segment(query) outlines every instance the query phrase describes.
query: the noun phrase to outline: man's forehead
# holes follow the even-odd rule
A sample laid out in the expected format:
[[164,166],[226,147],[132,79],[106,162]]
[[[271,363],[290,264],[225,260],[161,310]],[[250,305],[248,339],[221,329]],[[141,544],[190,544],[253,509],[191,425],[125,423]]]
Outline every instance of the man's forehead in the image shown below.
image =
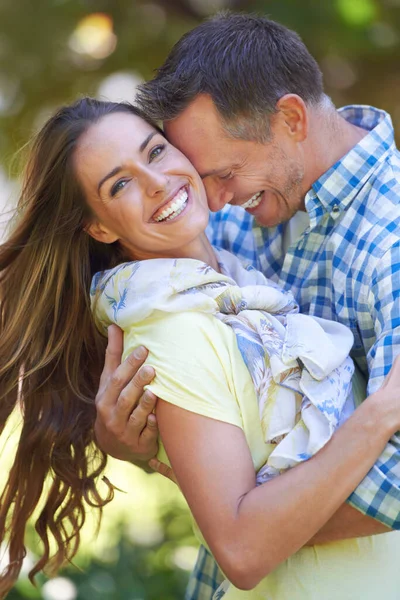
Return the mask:
[[174,121],[167,124],[165,128],[166,135],[171,144],[178,148],[193,164],[201,176],[212,171],[219,172],[227,168],[232,160],[231,154],[233,149],[231,142],[227,140],[226,135],[214,130],[209,126],[197,129],[193,122],[186,126],[183,122]]
[[204,94],[200,94],[187,106],[183,109],[179,115],[170,121],[164,123],[166,132],[170,131],[175,135],[184,135],[185,131],[196,131],[197,134],[206,137],[209,135],[219,135],[223,136],[224,132],[220,116],[210,96]]
[[194,139],[198,143],[210,143],[211,140],[218,141],[222,140],[223,136],[216,126],[204,119],[194,118],[188,118],[183,114],[173,120],[164,123],[164,130],[169,141],[175,145],[184,145]]

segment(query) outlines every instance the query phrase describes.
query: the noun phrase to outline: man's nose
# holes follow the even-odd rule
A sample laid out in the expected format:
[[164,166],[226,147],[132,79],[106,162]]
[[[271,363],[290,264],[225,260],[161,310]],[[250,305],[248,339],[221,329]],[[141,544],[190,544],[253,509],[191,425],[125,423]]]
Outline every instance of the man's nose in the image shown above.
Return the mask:
[[205,186],[207,197],[208,204],[209,208],[212,212],[217,212],[223,208],[227,204],[231,202],[234,196],[233,193],[226,189],[225,185],[221,183],[211,179],[211,178],[207,181],[208,178],[203,181]]

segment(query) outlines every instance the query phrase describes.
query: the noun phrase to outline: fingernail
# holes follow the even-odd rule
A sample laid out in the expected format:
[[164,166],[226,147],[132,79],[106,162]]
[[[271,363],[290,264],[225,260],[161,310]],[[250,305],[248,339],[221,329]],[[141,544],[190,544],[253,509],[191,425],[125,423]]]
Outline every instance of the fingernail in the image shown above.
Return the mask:
[[140,346],[134,350],[134,357],[140,360],[145,358],[147,353],[145,348],[142,346]]
[[142,368],[140,372],[142,378],[146,380],[153,377],[154,375],[154,371],[153,367],[147,365]]

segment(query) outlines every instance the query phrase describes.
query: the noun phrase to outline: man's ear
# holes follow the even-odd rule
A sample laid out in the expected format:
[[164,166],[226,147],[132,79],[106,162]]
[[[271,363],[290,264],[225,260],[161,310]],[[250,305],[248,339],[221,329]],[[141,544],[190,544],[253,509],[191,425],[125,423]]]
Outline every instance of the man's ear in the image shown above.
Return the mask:
[[96,240],[102,243],[110,244],[118,240],[118,236],[111,231],[106,227],[98,221],[93,222],[89,223],[85,226],[84,230],[92,237]]
[[308,133],[308,111],[305,103],[302,98],[295,94],[286,94],[279,99],[276,105],[282,120],[282,124],[291,137],[298,142],[304,141]]

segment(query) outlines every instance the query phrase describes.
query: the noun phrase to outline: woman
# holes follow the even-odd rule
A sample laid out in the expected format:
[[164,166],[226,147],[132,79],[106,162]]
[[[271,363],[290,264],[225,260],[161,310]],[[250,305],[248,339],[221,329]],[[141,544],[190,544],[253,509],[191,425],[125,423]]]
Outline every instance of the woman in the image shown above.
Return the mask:
[[[201,179],[186,158],[167,142],[160,131],[130,106],[84,100],[59,111],[42,129],[33,146],[20,201],[21,215],[14,232],[0,251],[0,284],[2,305],[0,367],[2,405],[2,428],[18,400],[23,411],[23,426],[16,458],[0,503],[0,536],[10,535],[10,563],[2,578],[1,593],[8,591],[22,566],[26,522],[44,494],[44,505],[35,524],[44,545],[44,554],[30,575],[47,565],[57,567],[76,553],[87,504],[100,507],[112,497],[111,485],[103,499],[95,483],[105,464],[105,457],[93,444],[94,409],[92,399],[97,388],[106,339],[97,332],[91,313],[88,292],[92,275],[127,261],[163,257],[200,259],[218,271],[218,259],[203,233],[209,213]],[[169,318],[158,319],[156,327],[138,329],[134,332],[151,351],[160,387],[157,415],[164,446],[200,531],[225,573],[237,588],[230,587],[225,597],[319,598],[374,597],[383,579],[388,583],[385,598],[395,599],[399,583],[394,562],[399,543],[397,533],[299,550],[339,507],[377,459],[390,435],[400,428],[396,381],[387,380],[393,391],[385,404],[379,402],[379,394],[368,398],[315,457],[256,489],[255,469],[261,465],[266,453],[257,412],[253,382],[237,347],[234,331],[206,314],[172,313]],[[174,395],[197,388],[197,405],[211,398],[207,411],[185,410],[174,399]],[[189,199],[181,197],[169,215],[165,215],[165,203],[187,188]],[[168,349],[174,343],[174,367],[168,363]],[[55,538],[57,553],[50,559],[50,538]],[[43,483],[48,476],[52,485],[43,492]],[[331,597],[332,579],[338,585]]]

